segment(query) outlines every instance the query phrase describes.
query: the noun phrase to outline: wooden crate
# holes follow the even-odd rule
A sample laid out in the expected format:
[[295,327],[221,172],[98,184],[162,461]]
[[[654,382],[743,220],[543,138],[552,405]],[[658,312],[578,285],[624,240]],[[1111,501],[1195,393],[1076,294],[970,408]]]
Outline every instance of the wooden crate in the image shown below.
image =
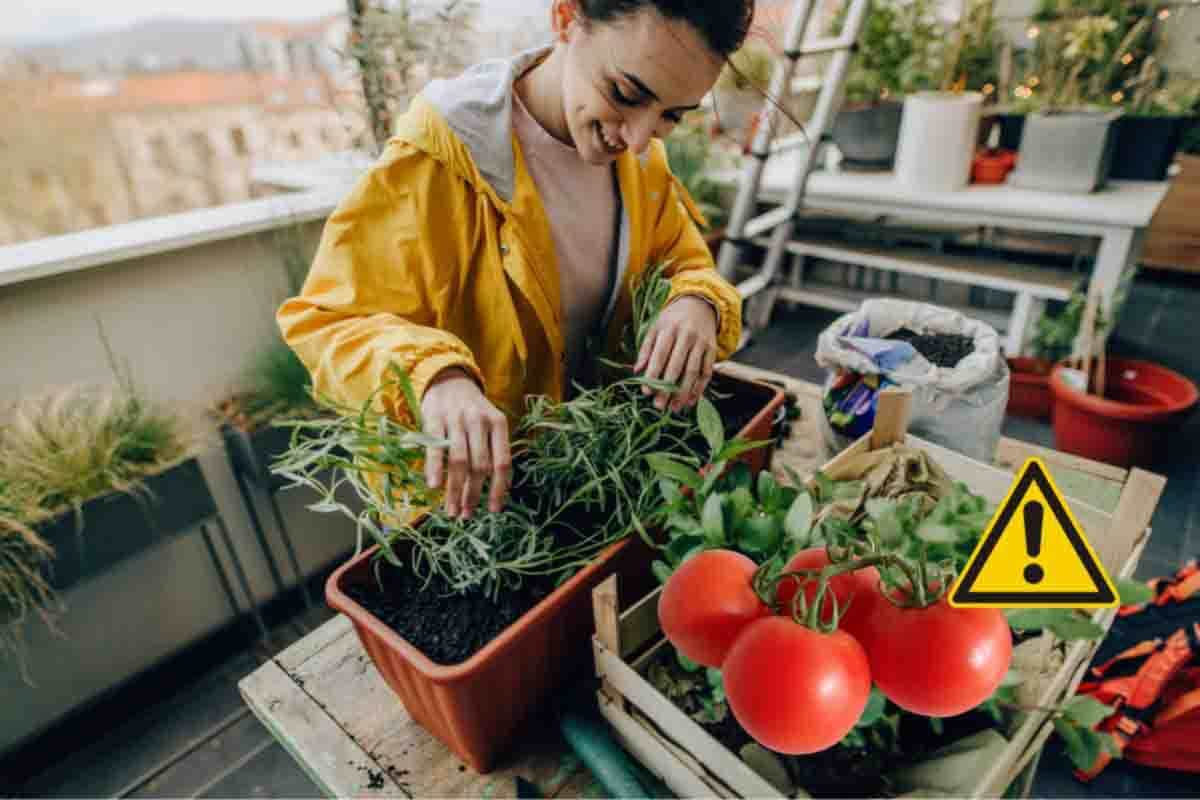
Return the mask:
[[[681,797],[779,797],[781,793],[666,698],[644,678],[644,672],[666,642],[657,625],[658,590],[623,612],[619,611],[616,581],[610,580],[598,586],[593,595],[597,630],[593,643],[597,673],[602,682],[598,705],[625,747]],[[1019,468],[1028,456],[1039,456],[1060,482],[1064,476],[1076,479],[1059,483],[1080,526],[1111,576],[1131,577],[1150,536],[1149,524],[1166,479],[1136,468],[1130,472],[1006,440],[996,460]],[[927,451],[950,475],[993,504],[1002,502],[1015,476],[1012,471],[980,463],[905,433],[904,421],[890,426],[885,422],[825,465],[829,469],[859,453],[900,441]],[[1027,797],[1038,754],[1053,729],[1045,711],[1026,713],[1002,754],[981,777],[969,796],[990,797],[1002,795],[1020,775],[1019,795]],[[1074,693],[1100,642],[1069,642],[1060,668],[1040,693],[1036,706],[1050,708]],[[1092,618],[1107,630],[1115,617],[1116,609],[1097,609]],[[1111,513],[1087,501],[1115,496],[1115,504],[1101,502]]]
[[1148,230],[1141,261],[1145,265],[1163,269],[1190,272],[1200,272],[1200,215],[1195,211],[1200,199],[1200,155],[1184,155],[1177,157],[1182,171],[1173,178],[1166,196],[1155,213]]

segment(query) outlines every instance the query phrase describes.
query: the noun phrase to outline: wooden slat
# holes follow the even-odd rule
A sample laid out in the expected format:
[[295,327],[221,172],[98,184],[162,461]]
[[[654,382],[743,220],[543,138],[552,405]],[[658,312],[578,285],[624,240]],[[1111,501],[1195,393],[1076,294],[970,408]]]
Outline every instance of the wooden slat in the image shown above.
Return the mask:
[[655,722],[661,729],[670,733],[680,745],[743,797],[763,797],[779,794],[774,788],[661,694],[640,675],[614,654],[597,644],[594,649],[598,671],[634,705]]
[[1111,535],[1100,541],[1088,538],[1107,568],[1114,571],[1112,564],[1124,564],[1126,557],[1133,552],[1135,545],[1149,536],[1148,532],[1151,520],[1165,487],[1166,479],[1162,476],[1135,467],[1131,473],[1114,514]]
[[[378,762],[351,737],[345,736],[335,721],[295,683],[276,662],[268,662],[240,682],[239,689],[250,708],[295,759],[327,797],[397,797],[405,792]],[[367,770],[375,771],[377,784],[382,779],[382,786],[371,788],[371,777]]]
[[1127,479],[1128,471],[1119,467],[1054,450],[1030,443],[1003,437],[998,444],[994,462],[1015,470],[1019,469],[1029,457],[1039,457],[1049,466],[1055,464],[1105,480],[1123,485]]
[[[661,586],[644,597],[620,615],[620,653],[623,658],[627,658],[640,649],[649,641],[660,633],[658,618],[658,603],[662,591]],[[612,646],[606,642],[606,646],[613,650]]]
[[293,645],[279,653],[275,658],[282,668],[289,671],[299,667],[307,660],[345,636],[354,637],[353,625],[348,617],[340,615],[325,623]]
[[597,696],[600,711],[613,727],[621,744],[681,798],[736,797],[735,793],[718,780],[707,775],[702,766],[688,753],[657,734],[614,703],[604,694]]
[[[612,652],[622,652],[621,629],[621,622],[618,611],[618,576],[614,573],[593,589],[592,601],[595,631],[595,640]],[[607,679],[601,676],[601,690],[614,703],[620,705],[624,703],[620,691],[612,686]]]
[[906,434],[911,416],[913,396],[911,391],[890,387],[881,391],[877,398],[877,406],[873,429],[870,435],[871,449],[880,449],[903,441]]

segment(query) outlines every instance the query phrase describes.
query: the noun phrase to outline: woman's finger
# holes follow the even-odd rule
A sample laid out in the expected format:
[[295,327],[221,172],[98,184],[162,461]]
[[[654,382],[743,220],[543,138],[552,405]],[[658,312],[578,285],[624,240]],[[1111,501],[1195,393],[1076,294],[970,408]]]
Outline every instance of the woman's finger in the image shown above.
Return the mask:
[[[431,446],[426,448],[426,459],[425,472],[427,485],[432,489],[441,489],[445,463],[445,448]],[[438,439],[444,439],[446,435],[445,422],[440,416],[426,418],[426,433]]]
[[669,399],[671,411],[677,411],[682,401],[686,398],[692,384],[686,378],[685,371],[689,366],[693,351],[698,348],[696,339],[687,335],[685,331],[678,331],[676,338],[676,343],[667,367],[664,373],[664,380],[679,387],[675,393],[668,398],[664,398],[664,403],[662,407],[666,407],[665,400]]
[[469,443],[465,426],[460,417],[449,422],[450,451],[448,455],[449,465],[446,487],[446,511],[452,517],[460,515],[467,476],[470,466]]
[[466,427],[470,451],[471,467],[467,475],[464,491],[464,506],[461,511],[464,518],[470,517],[478,505],[483,483],[491,470],[490,445],[490,437],[485,425],[483,414],[476,412],[467,416]]
[[697,380],[689,405],[694,405],[703,395],[712,378],[716,357],[716,350],[712,347],[705,347],[703,350],[703,363],[701,368],[701,372]]
[[[656,337],[654,349],[650,356],[644,373],[645,377],[655,380],[662,380],[667,366],[669,362],[675,341],[675,331],[671,329],[663,329]],[[665,404],[666,393],[659,390],[656,394],[656,404],[661,403]],[[660,404],[659,409],[664,406]]]
[[672,410],[676,412],[695,403],[703,389],[703,376],[708,348],[702,341],[698,341],[691,348],[681,382],[681,387],[674,404]]
[[501,510],[510,485],[511,475],[511,458],[507,419],[502,412],[498,412],[492,420],[490,428],[491,450],[493,464],[491,489],[489,499],[489,508],[494,514]]
[[[655,346],[658,332],[658,326],[656,323],[648,332],[644,340],[637,359],[634,369],[635,373],[643,372],[647,368],[650,358]],[[649,386],[643,388],[643,393],[648,395],[652,392]]]

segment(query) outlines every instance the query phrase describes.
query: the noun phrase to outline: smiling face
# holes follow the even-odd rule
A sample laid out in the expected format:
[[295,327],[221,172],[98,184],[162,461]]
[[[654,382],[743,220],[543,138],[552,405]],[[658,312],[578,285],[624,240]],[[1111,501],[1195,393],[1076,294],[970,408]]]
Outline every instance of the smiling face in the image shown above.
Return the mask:
[[586,162],[598,165],[610,163],[626,149],[641,154],[653,137],[665,137],[687,111],[696,108],[718,78],[724,60],[710,49],[699,32],[686,21],[667,19],[651,6],[602,24],[585,20],[573,0],[554,0],[552,15],[562,62],[562,131]]

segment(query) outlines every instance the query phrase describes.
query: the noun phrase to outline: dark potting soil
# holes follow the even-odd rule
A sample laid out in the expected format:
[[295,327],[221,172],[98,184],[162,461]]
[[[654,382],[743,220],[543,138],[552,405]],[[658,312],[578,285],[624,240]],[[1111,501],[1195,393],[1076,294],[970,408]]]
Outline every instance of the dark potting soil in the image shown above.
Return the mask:
[[961,359],[972,353],[974,349],[971,337],[955,334],[919,334],[906,327],[884,338],[891,340],[907,341],[925,358],[937,367],[955,367]]
[[386,562],[379,561],[382,589],[373,580],[348,586],[346,594],[432,660],[440,665],[453,665],[467,660],[550,593],[554,587],[550,581],[528,581],[519,589],[504,592],[494,601],[481,592],[455,593],[444,579],[436,576],[427,584],[410,569],[395,567]]

